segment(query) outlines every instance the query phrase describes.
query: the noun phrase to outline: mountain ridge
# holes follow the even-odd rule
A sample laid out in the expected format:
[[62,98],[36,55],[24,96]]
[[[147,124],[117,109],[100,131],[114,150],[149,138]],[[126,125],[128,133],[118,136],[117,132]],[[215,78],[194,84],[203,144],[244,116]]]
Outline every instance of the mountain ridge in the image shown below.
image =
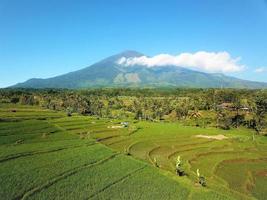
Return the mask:
[[21,83],[11,86],[13,88],[67,88],[72,89],[96,87],[175,87],[218,88],[222,87],[227,88],[267,88],[267,83],[244,80],[218,73],[207,73],[176,66],[171,66],[152,67],[150,68],[138,65],[130,66],[131,67],[118,64],[118,60],[123,57],[127,58],[144,56],[145,55],[136,51],[128,50],[117,54],[113,55],[91,65],[82,69],[57,76],[49,78],[33,78]]

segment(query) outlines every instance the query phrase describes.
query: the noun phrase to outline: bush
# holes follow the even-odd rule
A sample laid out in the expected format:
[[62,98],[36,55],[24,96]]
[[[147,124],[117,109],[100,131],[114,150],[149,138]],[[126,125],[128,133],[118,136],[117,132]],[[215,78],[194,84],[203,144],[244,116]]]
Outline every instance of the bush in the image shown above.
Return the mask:
[[206,187],[206,181],[205,177],[201,176],[199,178],[199,184],[203,186],[204,187]]
[[71,117],[72,115],[73,109],[70,107],[69,106],[66,110],[66,113],[68,117]]
[[154,158],[153,163],[155,167],[159,168],[159,165],[156,158]]
[[180,176],[184,176],[185,175],[185,171],[182,165],[183,165],[180,159],[180,156],[177,157],[176,168],[176,174]]
[[199,169],[197,169],[198,182],[201,186],[206,187],[207,183],[206,185],[206,181],[205,177],[200,175]]

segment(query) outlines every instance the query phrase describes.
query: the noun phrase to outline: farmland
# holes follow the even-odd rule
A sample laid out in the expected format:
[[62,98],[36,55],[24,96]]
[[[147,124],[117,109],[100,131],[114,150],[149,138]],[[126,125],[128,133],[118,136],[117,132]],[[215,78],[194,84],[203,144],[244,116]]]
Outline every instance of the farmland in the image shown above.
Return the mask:
[[[165,120],[154,121],[135,119],[131,116],[116,118],[82,115],[74,112],[70,115],[65,112],[32,105],[0,103],[0,199],[157,199],[266,199],[267,193],[266,185],[267,181],[267,137],[255,134],[255,130],[242,126],[228,130],[219,129],[212,126],[194,126],[184,120],[177,121]],[[179,177],[175,172],[178,155],[182,161],[185,175]],[[199,185],[197,170],[206,180],[206,188]],[[213,114],[209,111],[205,116]]]
[[[172,199],[185,199],[190,193],[186,186],[166,176],[160,171],[151,166],[145,162],[137,160],[131,157],[107,147],[97,141],[92,137],[84,132],[94,131],[102,132],[108,121],[104,120],[99,120],[89,117],[74,116],[70,118],[62,117],[62,113],[48,111],[37,108],[25,106],[18,106],[15,113],[11,113],[0,125],[1,139],[4,138],[1,145],[0,170],[0,182],[1,186],[0,194],[2,199],[85,199],[96,199],[108,197],[111,198],[127,198],[131,199],[140,198],[145,199],[149,198],[160,199],[167,195]],[[10,111],[10,106],[1,106],[1,119]],[[37,110],[44,118],[41,120],[37,120],[34,114]],[[25,112],[26,121],[23,117]],[[33,113],[32,118],[29,113]]]
[[[251,197],[256,194],[259,199],[263,199],[267,195],[264,187],[256,189],[255,184],[266,181],[266,170],[267,158],[266,160],[267,152],[267,137],[258,137],[253,140],[253,132],[249,130],[240,128],[240,129],[228,131],[211,128],[199,128],[182,126],[176,123],[160,123],[138,122],[132,124],[139,130],[131,134],[120,133],[120,135],[111,133],[105,135],[96,133],[93,136],[109,147],[119,151],[124,151],[136,158],[147,161],[153,165],[155,158],[160,168],[174,174],[177,155],[181,157],[185,163],[186,172],[188,173],[187,177],[194,183],[197,179],[196,172],[197,168],[207,179],[209,188],[233,195],[237,198],[239,195],[244,194]],[[202,138],[196,138],[201,134],[212,136],[221,134],[228,137],[222,140]]]

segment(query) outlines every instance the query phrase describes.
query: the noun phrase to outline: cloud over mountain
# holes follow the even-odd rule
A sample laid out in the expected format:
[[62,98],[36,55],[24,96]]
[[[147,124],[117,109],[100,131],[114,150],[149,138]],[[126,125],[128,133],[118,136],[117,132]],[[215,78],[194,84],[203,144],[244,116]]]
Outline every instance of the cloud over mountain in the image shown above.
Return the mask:
[[184,67],[192,69],[199,70],[207,72],[220,72],[225,73],[238,72],[243,70],[244,66],[239,63],[241,57],[234,58],[227,52],[212,52],[201,51],[194,53],[182,53],[178,55],[161,54],[151,57],[144,56],[127,58],[125,57],[120,58],[117,62],[119,64],[128,66],[139,65],[148,67],[165,66],[175,66]]
[[[22,83],[19,83],[11,87],[18,88],[72,88],[70,89],[83,88],[110,87],[174,87],[219,88],[223,87],[232,88],[267,88],[267,83],[256,82],[243,80],[221,74],[212,74],[198,71],[197,69],[213,71],[236,71],[240,70],[244,67],[238,64],[238,59],[234,59],[228,54],[224,52],[220,53],[214,53],[200,52],[193,54],[186,53],[174,56],[163,54],[153,57],[148,57],[141,53],[134,51],[125,51],[111,56],[83,69],[46,79],[38,79],[34,78]],[[183,67],[185,65],[197,70],[193,70]],[[123,65],[119,66],[118,67],[118,62]],[[196,67],[200,64],[201,68]]]

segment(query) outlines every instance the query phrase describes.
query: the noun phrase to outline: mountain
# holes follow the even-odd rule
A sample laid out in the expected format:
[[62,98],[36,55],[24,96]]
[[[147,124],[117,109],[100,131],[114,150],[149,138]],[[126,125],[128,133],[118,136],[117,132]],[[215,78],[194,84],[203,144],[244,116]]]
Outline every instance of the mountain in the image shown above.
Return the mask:
[[117,63],[119,59],[123,57],[128,58],[144,56],[143,54],[135,51],[125,51],[107,58],[90,66],[80,70],[51,78],[43,79],[34,78],[22,83],[19,83],[10,87],[17,88],[73,88],[106,87],[189,87],[206,88],[210,87],[214,88],[218,87],[237,88],[267,88],[267,83],[248,81],[220,74],[213,74],[196,71],[188,69],[182,67],[172,66],[152,67],[150,68],[138,65],[130,66],[121,65]]

